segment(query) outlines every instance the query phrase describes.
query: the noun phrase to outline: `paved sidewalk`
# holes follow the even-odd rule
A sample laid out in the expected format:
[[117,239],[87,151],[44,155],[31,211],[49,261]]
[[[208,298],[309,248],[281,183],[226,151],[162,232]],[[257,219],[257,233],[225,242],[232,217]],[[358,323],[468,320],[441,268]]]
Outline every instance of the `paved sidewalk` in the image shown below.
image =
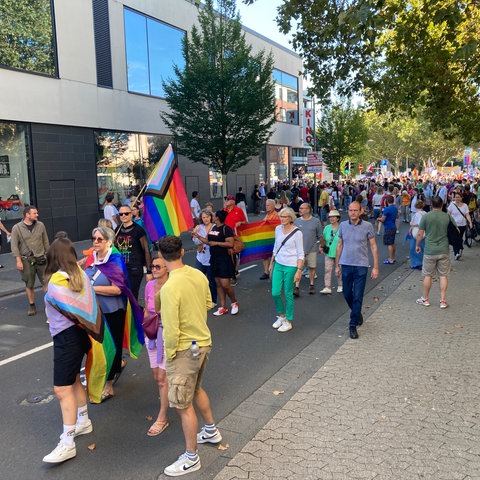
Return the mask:
[[[359,340],[347,340],[238,453],[230,452],[233,457],[214,479],[218,480],[243,479],[394,479],[471,480],[480,478],[480,327],[478,306],[480,251],[478,246],[465,252],[462,262],[454,262],[447,298],[451,306],[443,311],[439,307],[438,283],[434,282],[430,296],[431,306],[425,307],[414,304],[422,290],[421,272],[405,269],[398,288],[383,301],[359,330]],[[235,434],[223,431],[230,426],[227,418],[220,426],[226,440]],[[314,363],[320,353],[311,352],[310,362]]]

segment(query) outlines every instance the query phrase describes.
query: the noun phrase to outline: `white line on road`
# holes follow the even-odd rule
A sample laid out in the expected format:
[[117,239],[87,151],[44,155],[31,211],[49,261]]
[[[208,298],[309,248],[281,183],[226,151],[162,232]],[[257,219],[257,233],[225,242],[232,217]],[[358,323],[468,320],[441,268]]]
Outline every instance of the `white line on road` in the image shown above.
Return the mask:
[[0,361],[0,367],[7,364],[28,356],[38,352],[45,349],[53,346],[53,342],[49,342],[51,343],[45,344],[43,345],[22,353],[6,359]]
[[240,273],[252,268],[254,268],[258,265],[254,264],[256,265],[250,265],[252,266],[245,267],[241,269],[239,269],[239,271]]

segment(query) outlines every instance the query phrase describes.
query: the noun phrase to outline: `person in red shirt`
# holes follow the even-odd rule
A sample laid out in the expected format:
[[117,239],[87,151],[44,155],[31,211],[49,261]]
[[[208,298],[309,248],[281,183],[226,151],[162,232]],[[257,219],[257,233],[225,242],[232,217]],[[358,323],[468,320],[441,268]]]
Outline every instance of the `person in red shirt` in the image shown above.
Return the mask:
[[[227,195],[225,198],[225,206],[223,210],[227,212],[227,216],[224,223],[230,227],[233,231],[236,236],[236,228],[243,223],[247,222],[244,212],[240,208],[236,206],[235,201],[235,196],[231,195]],[[233,254],[234,270],[235,273],[231,280],[232,287],[237,284],[236,277],[238,274],[238,256]]]

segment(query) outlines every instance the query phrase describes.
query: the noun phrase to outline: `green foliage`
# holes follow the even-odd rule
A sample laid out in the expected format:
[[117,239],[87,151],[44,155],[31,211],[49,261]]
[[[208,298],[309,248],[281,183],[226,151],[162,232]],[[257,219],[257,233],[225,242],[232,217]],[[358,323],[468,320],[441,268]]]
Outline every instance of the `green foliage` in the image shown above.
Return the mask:
[[416,167],[419,172],[423,170],[427,164],[429,159],[437,166],[442,166],[453,157],[458,156],[463,157],[464,144],[460,138],[446,139],[437,131],[433,130],[421,111],[417,111],[414,118],[407,115],[396,116],[380,115],[374,112],[369,112],[364,116],[368,130],[367,148],[363,156],[363,164],[375,163],[378,168],[381,159],[388,159],[394,169],[398,172],[405,171],[407,167],[412,169]]
[[[304,59],[304,65],[314,84],[313,91],[323,103],[329,103],[332,90],[344,95],[360,93],[380,112],[392,114],[401,111],[412,114],[419,106],[434,129],[442,130],[446,136],[461,135],[466,143],[480,139],[480,91],[480,3],[476,0],[425,0],[421,1],[399,0],[302,0],[285,0],[279,10],[278,23],[284,33],[293,32],[293,46]],[[254,0],[244,0],[245,4]]]
[[161,115],[172,132],[179,152],[187,156],[193,161],[205,164],[225,175],[248,163],[251,157],[258,155],[262,146],[267,143],[272,133],[271,129],[275,122],[275,108],[274,85],[272,76],[273,58],[263,52],[253,55],[242,33],[238,17],[235,13],[235,0],[219,0],[217,12],[213,7],[213,0],[206,0],[204,8],[199,10],[200,30],[193,26],[190,38],[185,38],[183,45],[185,69],[174,68],[176,78],[163,83],[170,112]]
[[53,24],[50,0],[1,0],[0,5],[0,64],[8,67],[52,75],[55,75]]
[[355,109],[349,104],[344,105],[335,105],[325,108],[322,112],[321,118],[317,130],[317,142],[320,148],[324,162],[332,173],[342,174],[342,165],[346,160],[359,155],[365,148],[368,137],[368,131],[366,127],[363,112],[359,109]]

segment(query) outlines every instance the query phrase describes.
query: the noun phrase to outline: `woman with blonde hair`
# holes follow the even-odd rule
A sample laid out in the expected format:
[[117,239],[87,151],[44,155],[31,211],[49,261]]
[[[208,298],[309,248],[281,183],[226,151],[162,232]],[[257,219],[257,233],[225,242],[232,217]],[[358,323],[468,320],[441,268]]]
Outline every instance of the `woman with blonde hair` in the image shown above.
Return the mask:
[[[281,224],[275,228],[275,241],[269,270],[272,281],[272,296],[274,300],[277,312],[277,318],[272,327],[283,333],[292,329],[292,323],[294,311],[294,297],[293,295],[295,283],[300,281],[304,263],[304,259],[303,236],[301,230],[294,225],[294,223],[297,217],[293,209],[288,207],[281,210],[279,216]],[[285,303],[282,298],[282,289],[285,299]]]

